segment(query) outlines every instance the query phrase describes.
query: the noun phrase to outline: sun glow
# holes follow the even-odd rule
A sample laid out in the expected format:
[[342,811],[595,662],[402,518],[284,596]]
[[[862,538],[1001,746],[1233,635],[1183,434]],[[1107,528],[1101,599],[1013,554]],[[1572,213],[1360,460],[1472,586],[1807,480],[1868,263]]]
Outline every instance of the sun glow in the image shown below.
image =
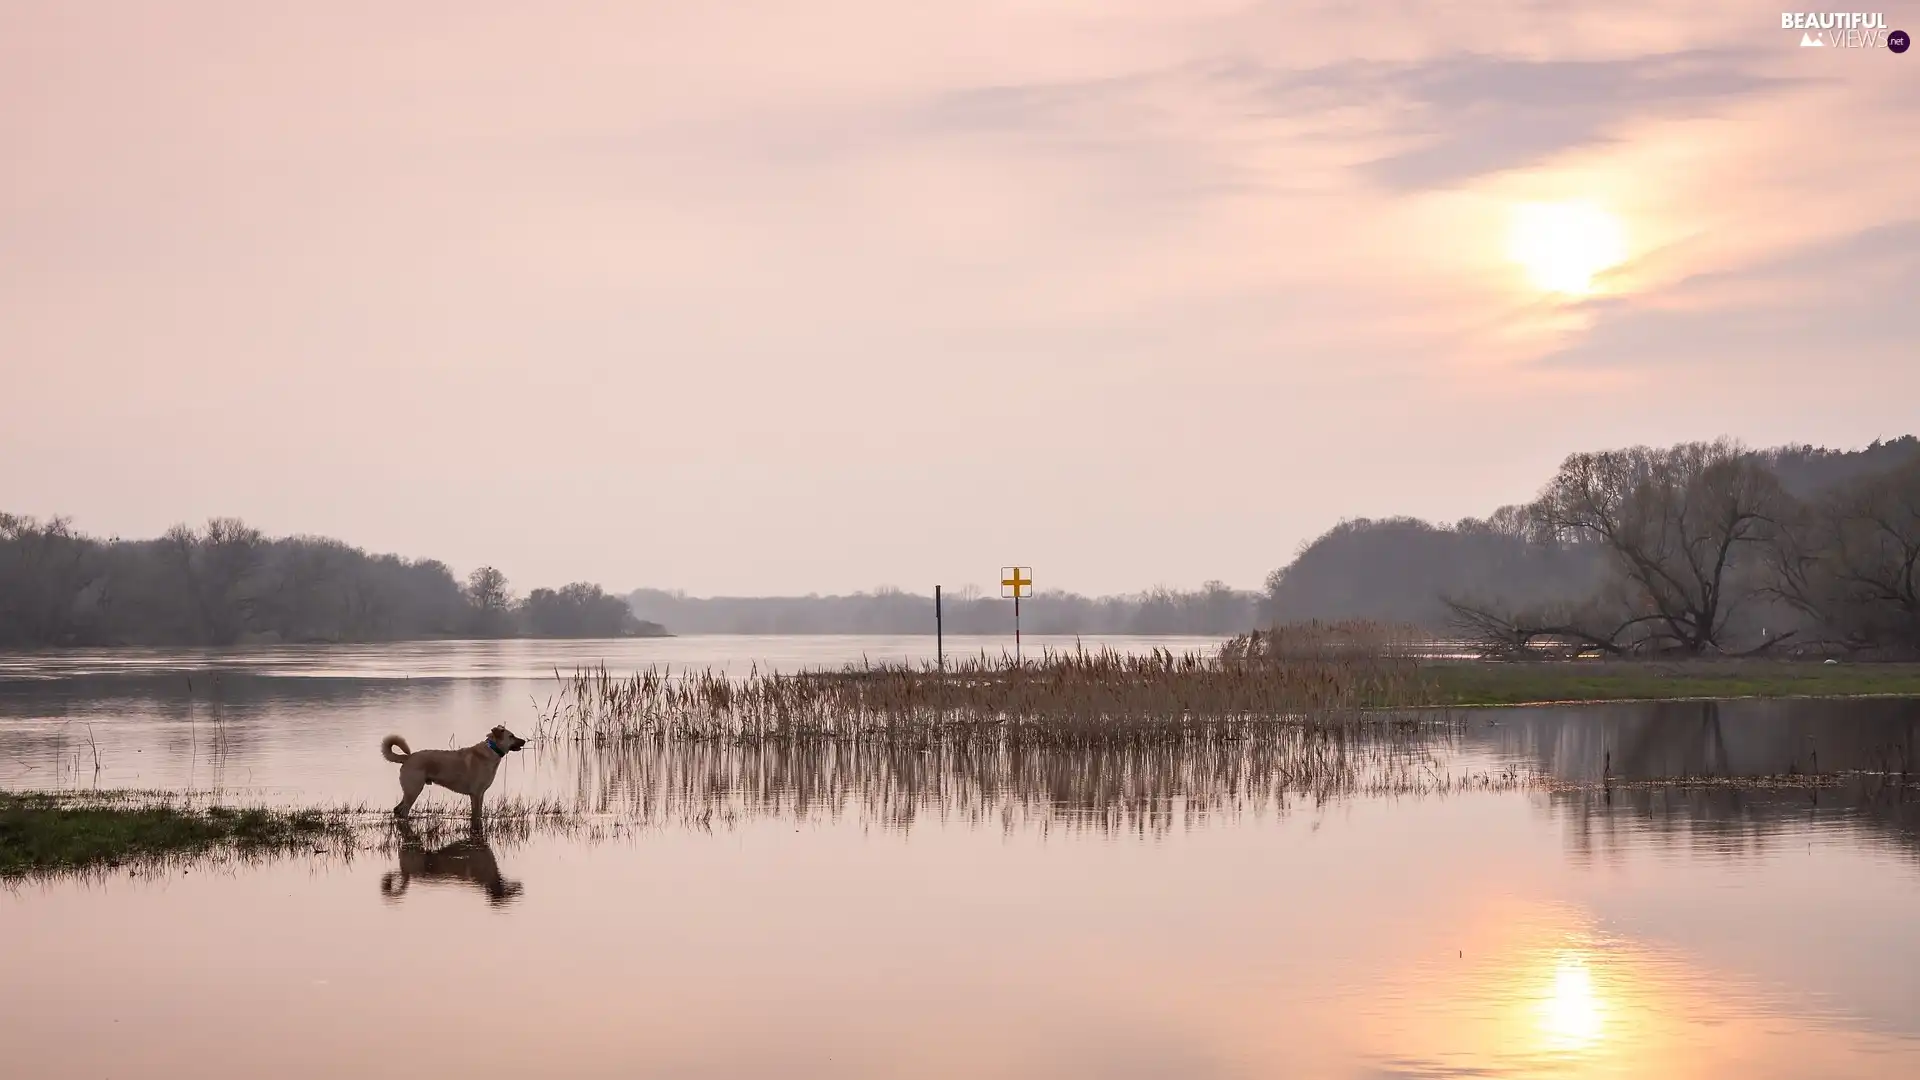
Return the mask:
[[1595,276],[1626,261],[1625,229],[1618,217],[1588,201],[1522,204],[1514,209],[1508,256],[1523,268],[1534,285],[1544,291],[1580,296],[1593,292]]
[[1550,1048],[1559,1051],[1576,1051],[1585,1049],[1598,1041],[1603,1033],[1604,1005],[1595,988],[1592,975],[1584,958],[1577,955],[1562,955],[1555,967],[1552,984],[1539,1001],[1538,1021],[1541,1032]]

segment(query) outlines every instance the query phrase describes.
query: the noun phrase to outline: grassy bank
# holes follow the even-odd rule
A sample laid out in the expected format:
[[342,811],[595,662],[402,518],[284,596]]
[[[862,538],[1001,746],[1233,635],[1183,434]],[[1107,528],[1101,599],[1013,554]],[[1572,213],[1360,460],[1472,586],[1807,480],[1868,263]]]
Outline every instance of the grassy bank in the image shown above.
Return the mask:
[[126,795],[0,794],[0,878],[84,870],[133,862],[149,862],[228,851],[243,855],[272,853],[351,839],[350,828],[339,816],[316,810],[239,809],[224,807],[195,808],[160,798]]
[[1458,706],[1537,704],[1541,703],[1719,698],[1920,696],[1920,663],[1824,663],[1804,661],[1698,659],[1679,661],[1595,661],[1516,663],[1462,661],[1425,663],[1421,667],[1422,697],[1435,704]]

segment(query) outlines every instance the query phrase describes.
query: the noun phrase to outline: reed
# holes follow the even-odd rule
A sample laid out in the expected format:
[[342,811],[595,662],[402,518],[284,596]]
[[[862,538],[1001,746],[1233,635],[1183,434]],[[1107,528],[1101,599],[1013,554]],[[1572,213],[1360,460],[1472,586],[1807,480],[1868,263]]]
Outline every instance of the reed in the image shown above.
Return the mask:
[[1053,651],[1025,660],[985,654],[956,659],[947,666],[861,664],[838,670],[783,673],[754,669],[742,678],[707,669],[676,671],[657,667],[618,677],[602,666],[556,674],[560,692],[541,710],[535,726],[538,737],[598,743],[640,740],[708,741],[875,740],[912,743],[977,739],[1062,748],[1163,744],[1239,737],[1275,725],[1359,722],[1367,710],[1428,703],[1429,689],[1418,673],[1416,652],[1400,649],[1388,630],[1361,624],[1327,624],[1249,636],[1211,653],[1123,653],[1108,649]]

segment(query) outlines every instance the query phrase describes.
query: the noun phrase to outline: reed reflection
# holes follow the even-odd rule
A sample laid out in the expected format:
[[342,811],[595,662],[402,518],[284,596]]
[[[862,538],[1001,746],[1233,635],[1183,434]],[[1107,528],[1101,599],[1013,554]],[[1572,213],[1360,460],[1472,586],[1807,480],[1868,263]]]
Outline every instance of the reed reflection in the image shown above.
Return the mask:
[[586,812],[612,814],[640,823],[712,823],[769,816],[834,820],[849,817],[903,830],[925,820],[1004,827],[1033,826],[1152,834],[1201,822],[1283,809],[1292,801],[1318,802],[1352,795],[1497,789],[1519,785],[1525,778],[1509,769],[1461,762],[1444,725],[1397,725],[1363,737],[1308,728],[1281,730],[1258,738],[1125,748],[1060,750],[974,741],[914,747],[855,741],[725,743],[646,739],[600,747],[549,746],[546,753],[564,756],[574,777],[573,806]]
[[974,739],[913,745],[855,740],[688,741],[649,738],[603,745],[547,743],[538,759],[543,787],[572,786],[564,801],[575,811],[618,816],[638,824],[712,824],[761,817],[837,820],[851,816],[882,827],[907,828],[923,821],[1152,834],[1202,823],[1359,796],[1423,797],[1494,791],[1532,791],[1549,813],[1569,820],[1569,843],[1579,854],[1654,832],[1681,830],[1716,836],[1730,854],[1765,842],[1783,827],[1839,821],[1920,853],[1920,796],[1905,773],[1854,768],[1844,772],[1692,775],[1636,780],[1604,773],[1605,743],[1594,740],[1592,780],[1579,760],[1528,760],[1499,743],[1511,735],[1436,721],[1327,728],[1277,728],[1253,737],[1100,748],[1051,748]]

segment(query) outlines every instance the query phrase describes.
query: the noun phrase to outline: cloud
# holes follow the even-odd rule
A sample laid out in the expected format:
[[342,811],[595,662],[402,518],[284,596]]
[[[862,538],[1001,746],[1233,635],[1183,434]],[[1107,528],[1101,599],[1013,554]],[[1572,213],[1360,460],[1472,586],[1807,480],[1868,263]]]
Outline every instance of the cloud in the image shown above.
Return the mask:
[[1532,60],[1461,53],[1403,65],[1360,61],[1301,71],[1267,71],[1242,63],[1217,66],[1216,77],[1243,84],[1272,110],[1320,109],[1360,105],[1382,109],[1385,134],[1413,145],[1370,162],[1365,172],[1389,188],[1404,191],[1453,186],[1480,176],[1530,165],[1571,149],[1606,141],[1633,119],[1684,114],[1782,88],[1797,81],[1758,73],[1756,55],[1735,51],[1695,50],[1600,60]]
[[1411,1058],[1392,1058],[1382,1062],[1367,1072],[1361,1074],[1364,1080],[1455,1080],[1459,1078],[1488,1077],[1499,1074],[1494,1069],[1444,1063],[1430,1060]]
[[1733,367],[1779,362],[1820,365],[1825,370],[1878,355],[1895,358],[1912,347],[1896,329],[1909,321],[1913,297],[1920,294],[1920,218],[1886,223],[1805,245],[1773,258],[1733,270],[1692,276],[1653,296],[1621,298],[1592,306],[1596,321],[1587,335],[1544,358],[1552,364],[1673,369],[1677,366],[1716,363]]
[[1090,80],[991,85],[962,88],[937,95],[915,114],[922,129],[937,133],[1033,133],[1058,132],[1079,127],[1093,118],[1088,112],[1133,102],[1150,76],[1123,76]]
[[939,94],[912,112],[914,128],[936,137],[992,135],[1033,139],[1064,148],[1090,149],[1152,140],[1160,110],[1171,100],[1197,104],[1223,118],[1302,119],[1338,113],[1347,119],[1339,137],[1393,148],[1359,166],[1366,177],[1396,193],[1450,187],[1482,176],[1532,165],[1569,150],[1613,141],[1632,121],[1694,114],[1792,86],[1802,80],[1764,74],[1756,53],[1727,50],[1694,50],[1606,59],[1544,61],[1463,52],[1404,64],[1359,60],[1314,68],[1286,68],[1225,56],[1095,79],[1003,84],[963,88]]
[[1004,168],[1019,168],[1056,158],[1067,161],[1087,178],[1085,190],[1107,198],[1138,199],[1143,204],[1194,202],[1264,190],[1262,178],[1215,144],[1215,131],[1183,121],[1177,104],[1191,100],[1193,88],[1180,69],[1157,69],[1092,79],[1007,83],[957,88],[934,95],[906,109],[902,132],[912,138],[979,140],[994,147],[989,151]]

